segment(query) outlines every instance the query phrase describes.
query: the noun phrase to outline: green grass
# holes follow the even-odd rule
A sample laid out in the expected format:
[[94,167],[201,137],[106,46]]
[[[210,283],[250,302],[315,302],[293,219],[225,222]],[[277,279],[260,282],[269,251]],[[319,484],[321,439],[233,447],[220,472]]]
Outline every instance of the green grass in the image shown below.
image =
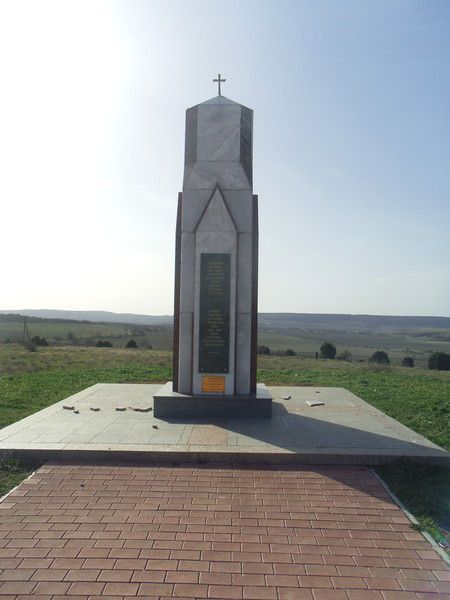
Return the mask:
[[171,378],[171,371],[168,367],[133,365],[126,365],[110,368],[85,368],[65,370],[51,370],[4,377],[0,378],[0,428],[10,424],[88,387],[97,383],[144,382],[164,382]]
[[0,497],[3,496],[29,476],[32,471],[22,466],[18,460],[13,458],[9,454],[0,454]]
[[[30,337],[38,336],[43,337],[52,345],[61,345],[66,344],[75,345],[94,346],[97,341],[106,339],[112,342],[114,347],[123,348],[129,339],[135,339],[141,348],[146,348],[150,345],[154,348],[169,350],[172,345],[172,326],[140,325],[113,323],[81,323],[77,321],[69,322],[57,322],[45,319],[29,320],[27,324]],[[14,343],[21,342],[23,334],[23,319],[15,321],[5,321],[0,319],[0,341],[8,340]]]
[[406,506],[409,511],[415,516],[419,523],[418,529],[428,531],[443,547],[448,547],[449,543],[450,519],[450,469],[445,467],[412,465],[400,460],[396,465],[380,467],[375,470],[388,485],[394,493]]
[[21,374],[27,372],[33,372],[57,369],[73,369],[107,367],[125,366],[130,364],[144,366],[150,365],[157,366],[171,366],[172,352],[153,350],[114,348],[103,348],[76,346],[39,347],[35,352],[31,352],[19,344],[0,344],[0,376],[6,374]]

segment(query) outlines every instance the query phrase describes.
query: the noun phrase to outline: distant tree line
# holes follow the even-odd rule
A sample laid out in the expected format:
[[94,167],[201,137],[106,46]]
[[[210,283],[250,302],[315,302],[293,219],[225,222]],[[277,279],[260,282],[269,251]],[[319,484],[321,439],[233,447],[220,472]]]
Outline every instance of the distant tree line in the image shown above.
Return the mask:
[[[337,352],[335,345],[331,342],[324,342],[320,348],[320,358],[327,359],[334,359],[350,361],[352,360],[350,352],[348,350],[344,350],[341,354],[336,356]],[[428,360],[428,368],[434,370],[450,370],[450,355],[442,352],[436,352],[431,354]],[[384,365],[390,365],[390,360],[388,354],[382,350],[377,350],[369,357],[369,363],[374,363]],[[406,356],[402,359],[401,366],[407,368],[414,368],[414,358],[410,356]],[[314,357],[319,358],[319,354],[317,351]]]
[[268,346],[264,345],[257,345],[257,354],[261,355],[265,355],[288,356],[296,356],[296,351],[291,348],[285,350],[277,349],[272,349]]
[[[338,356],[337,354],[337,350],[333,342],[324,342],[320,348],[320,358],[333,360],[334,359],[350,362],[352,361],[352,354],[347,350],[342,351]],[[384,351],[376,350],[369,359],[369,363],[374,363],[386,365],[390,365],[390,360],[388,354]],[[414,366],[413,358],[407,356],[404,360],[408,359],[408,361],[413,363],[407,366]],[[319,354],[317,351],[315,357],[319,359]]]
[[[111,341],[107,340],[100,340],[94,345],[97,347],[104,348],[109,347],[107,348],[113,347],[113,343]],[[138,344],[137,344],[136,340],[132,339],[125,344],[125,348],[131,349],[135,349],[138,348]],[[148,345],[147,347],[148,349],[152,349],[152,345]]]

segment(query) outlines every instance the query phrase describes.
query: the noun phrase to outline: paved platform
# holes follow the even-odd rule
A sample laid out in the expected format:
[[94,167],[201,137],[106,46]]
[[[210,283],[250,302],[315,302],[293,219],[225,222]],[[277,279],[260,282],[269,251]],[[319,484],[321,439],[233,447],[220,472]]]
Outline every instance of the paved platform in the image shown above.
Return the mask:
[[[115,460],[196,461],[236,463],[273,463],[294,462],[305,464],[357,464],[376,465],[403,457],[423,461],[448,463],[450,454],[344,389],[319,387],[269,387],[274,399],[272,419],[163,420],[155,418],[152,413],[153,395],[161,386],[157,384],[97,384],[63,401],[57,403],[0,431],[0,450],[10,450],[23,458],[38,460],[70,458],[102,460],[113,455]],[[322,406],[308,406],[310,401],[322,401]],[[73,406],[75,410],[66,410],[63,406]]]
[[0,599],[5,600],[122,600],[135,598],[162,599],[329,600],[417,600],[450,598],[449,569],[421,534],[412,530],[408,520],[367,467],[336,467],[222,468],[218,467],[104,466],[48,464],[0,503],[0,525],[2,536],[0,551]]

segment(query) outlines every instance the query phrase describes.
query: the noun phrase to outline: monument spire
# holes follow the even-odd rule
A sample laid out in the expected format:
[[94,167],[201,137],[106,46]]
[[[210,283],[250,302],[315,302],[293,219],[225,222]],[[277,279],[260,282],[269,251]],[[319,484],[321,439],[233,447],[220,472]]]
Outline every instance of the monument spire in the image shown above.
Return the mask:
[[217,79],[213,79],[213,82],[217,82],[218,84],[218,95],[221,96],[221,82],[225,82],[227,80],[225,79],[221,79],[221,74],[219,73]]
[[249,417],[271,418],[272,398],[267,389],[256,381],[258,255],[258,197],[252,193],[252,151],[253,111],[221,95],[221,83],[225,81],[220,72],[213,82],[218,84],[219,95],[188,109],[186,115],[185,161],[183,190],[179,195],[176,231],[174,317],[173,382],[169,382],[154,395],[154,416],[158,418],[204,418],[221,417],[226,418]]

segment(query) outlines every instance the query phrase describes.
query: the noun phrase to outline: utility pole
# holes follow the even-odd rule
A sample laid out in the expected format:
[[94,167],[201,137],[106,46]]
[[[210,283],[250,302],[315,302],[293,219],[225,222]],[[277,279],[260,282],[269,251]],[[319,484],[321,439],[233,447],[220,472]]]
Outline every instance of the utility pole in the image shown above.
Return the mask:
[[23,325],[23,329],[22,342],[24,346],[29,345],[31,345],[31,340],[29,332],[27,325],[27,318],[25,315]]

